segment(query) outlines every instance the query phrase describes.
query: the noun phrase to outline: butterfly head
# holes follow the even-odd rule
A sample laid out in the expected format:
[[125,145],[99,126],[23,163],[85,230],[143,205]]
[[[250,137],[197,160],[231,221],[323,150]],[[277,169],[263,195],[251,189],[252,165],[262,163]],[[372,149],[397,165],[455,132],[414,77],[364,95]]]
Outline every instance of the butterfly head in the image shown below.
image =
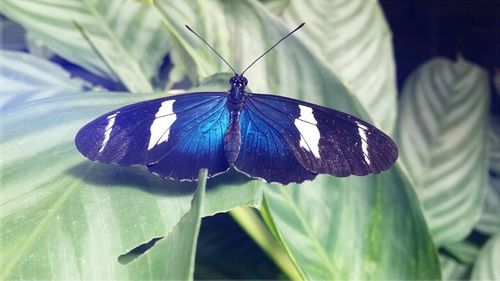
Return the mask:
[[247,86],[248,82],[247,78],[241,75],[234,75],[230,80],[230,86],[233,88],[241,88],[243,89]]

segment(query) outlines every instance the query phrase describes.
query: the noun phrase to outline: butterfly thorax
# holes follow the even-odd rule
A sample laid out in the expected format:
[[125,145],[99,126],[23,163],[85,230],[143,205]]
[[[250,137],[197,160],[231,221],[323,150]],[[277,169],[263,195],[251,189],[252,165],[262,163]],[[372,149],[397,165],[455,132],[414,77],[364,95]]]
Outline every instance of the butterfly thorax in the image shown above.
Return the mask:
[[226,158],[229,164],[231,165],[235,162],[238,157],[240,149],[241,143],[241,136],[239,124],[239,119],[241,110],[244,106],[245,87],[248,82],[246,78],[242,76],[236,75],[230,79],[231,88],[229,92],[228,101],[227,106],[230,111],[230,118],[229,125],[226,131],[224,138],[224,149]]

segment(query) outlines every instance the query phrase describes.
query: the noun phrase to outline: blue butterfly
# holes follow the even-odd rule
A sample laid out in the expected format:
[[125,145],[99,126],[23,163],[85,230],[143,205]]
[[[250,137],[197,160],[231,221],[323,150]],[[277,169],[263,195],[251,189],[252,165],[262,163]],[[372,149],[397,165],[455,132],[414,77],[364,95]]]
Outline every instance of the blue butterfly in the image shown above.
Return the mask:
[[251,177],[282,184],[297,183],[314,179],[317,174],[328,174],[340,177],[355,175],[359,176],[379,173],[391,167],[398,157],[397,147],[391,138],[372,125],[354,116],[325,107],[281,96],[249,93],[244,90],[248,83],[243,73],[279,43],[305,24],[301,24],[257,59],[239,75],[206,41],[188,27],[188,29],[206,43],[236,74],[229,80],[230,88],[229,92],[201,92],[161,98],[129,105],[110,112],[85,125],[78,133],[75,140],[78,150],[89,159],[122,165],[146,165],[150,172],[175,180],[197,180],[200,168],[207,168],[209,178],[227,172],[231,167]]

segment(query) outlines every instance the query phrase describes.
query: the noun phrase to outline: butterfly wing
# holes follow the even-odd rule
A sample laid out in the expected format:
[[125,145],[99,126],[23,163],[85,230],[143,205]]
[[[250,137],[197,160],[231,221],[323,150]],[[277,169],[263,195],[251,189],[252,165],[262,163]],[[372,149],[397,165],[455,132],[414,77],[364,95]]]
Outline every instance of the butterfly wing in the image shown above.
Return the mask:
[[292,182],[301,182],[314,179],[316,174],[305,168],[298,160],[293,150],[293,147],[289,145],[285,134],[279,126],[275,126],[276,120],[272,120],[270,116],[266,116],[249,104],[241,111],[240,120],[241,144],[239,155],[234,164],[235,169],[250,176],[262,179],[268,182],[274,182],[286,184]]
[[221,92],[211,92],[209,93],[196,93],[167,97],[133,104],[110,112],[85,125],[78,133],[75,140],[78,150],[89,159],[107,163],[112,163],[122,165],[146,165],[150,171],[164,177],[179,180],[193,180],[197,179],[199,168],[207,168],[210,176],[226,171],[229,167],[224,154],[223,139],[229,120],[229,112],[226,107],[227,93]]
[[[314,178],[316,174],[330,174],[336,176],[363,175],[379,173],[387,169],[396,161],[398,154],[397,147],[391,138],[370,124],[354,116],[331,109],[297,100],[273,95],[255,94],[248,94],[245,99],[245,107],[241,115],[240,124],[242,131],[242,146],[239,157],[235,163],[237,169],[250,175],[264,178],[268,181],[283,183],[298,182]],[[275,156],[264,156],[264,152]]]

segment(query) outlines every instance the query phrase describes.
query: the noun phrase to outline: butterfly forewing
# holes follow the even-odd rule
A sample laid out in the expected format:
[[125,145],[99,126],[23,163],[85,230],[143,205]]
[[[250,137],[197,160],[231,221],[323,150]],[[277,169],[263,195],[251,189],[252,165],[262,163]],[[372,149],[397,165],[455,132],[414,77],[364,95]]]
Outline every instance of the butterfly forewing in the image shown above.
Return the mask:
[[221,92],[197,93],[169,97],[139,103],[120,108],[98,118],[88,124],[79,131],[75,140],[78,150],[89,159],[109,163],[114,163],[122,165],[133,165],[137,164],[148,165],[149,170],[162,176],[179,180],[186,179],[192,180],[197,178],[199,168],[208,168],[210,176],[227,170],[229,166],[224,156],[223,139],[229,120],[229,112],[226,107],[227,93]]
[[279,133],[286,144],[293,153],[299,163],[306,169],[314,173],[323,173],[340,176],[376,174],[387,169],[396,161],[398,153],[396,145],[387,135],[368,123],[348,114],[320,106],[284,97],[260,94],[247,94],[246,99],[246,106],[244,110],[252,112],[252,114],[259,115],[265,125],[272,128]]

